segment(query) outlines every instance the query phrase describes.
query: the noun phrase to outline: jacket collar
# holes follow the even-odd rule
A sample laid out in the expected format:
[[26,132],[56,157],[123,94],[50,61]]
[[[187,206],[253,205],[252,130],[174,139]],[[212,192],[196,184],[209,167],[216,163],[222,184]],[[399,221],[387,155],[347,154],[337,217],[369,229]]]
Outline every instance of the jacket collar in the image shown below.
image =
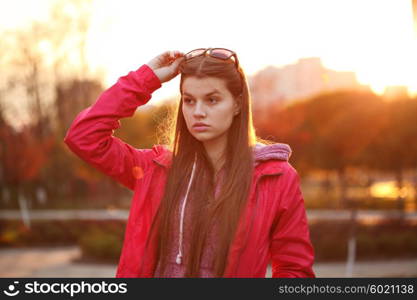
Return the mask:
[[[276,163],[276,161],[288,161],[292,153],[292,151],[289,145],[282,143],[278,143],[267,145],[261,143],[257,143],[253,149],[254,158],[255,162],[255,171],[261,175],[272,175],[283,171],[282,164],[280,163]],[[172,152],[162,145],[161,150],[157,156],[153,160],[154,162],[163,167],[168,168],[171,166],[172,160]]]

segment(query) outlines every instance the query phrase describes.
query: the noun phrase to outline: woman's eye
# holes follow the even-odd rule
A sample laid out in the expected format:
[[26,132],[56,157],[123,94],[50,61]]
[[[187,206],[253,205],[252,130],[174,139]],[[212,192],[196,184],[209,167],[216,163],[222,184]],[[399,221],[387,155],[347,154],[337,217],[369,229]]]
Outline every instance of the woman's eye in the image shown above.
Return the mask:
[[[189,104],[195,103],[194,102],[194,100],[193,99],[185,98],[183,99],[184,103]],[[210,104],[214,104],[218,102],[219,101],[215,98],[208,98],[208,100],[207,100]]]

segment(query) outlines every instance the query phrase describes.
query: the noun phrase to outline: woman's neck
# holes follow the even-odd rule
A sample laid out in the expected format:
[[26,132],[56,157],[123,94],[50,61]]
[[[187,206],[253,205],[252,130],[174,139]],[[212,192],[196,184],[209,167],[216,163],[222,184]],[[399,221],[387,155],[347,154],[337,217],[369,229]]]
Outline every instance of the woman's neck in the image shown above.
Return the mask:
[[219,173],[218,172],[222,167],[224,163],[225,158],[224,155],[226,147],[227,141],[227,135],[225,134],[215,139],[204,142],[204,146],[206,151],[215,170],[215,174]]

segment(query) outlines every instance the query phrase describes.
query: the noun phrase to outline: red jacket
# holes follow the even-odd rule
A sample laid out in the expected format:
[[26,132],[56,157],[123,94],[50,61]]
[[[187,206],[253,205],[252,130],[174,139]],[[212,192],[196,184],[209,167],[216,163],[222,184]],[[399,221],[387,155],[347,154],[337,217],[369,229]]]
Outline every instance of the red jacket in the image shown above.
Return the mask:
[[[149,102],[152,92],[161,87],[161,83],[152,70],[145,64],[138,69],[119,79],[116,84],[104,91],[93,105],[81,111],[71,125],[64,140],[70,149],[81,158],[134,192],[125,234],[123,247],[117,271],[116,277],[153,277],[153,270],[156,264],[154,243],[150,243],[149,251],[145,251],[145,242],[148,236],[152,222],[163,194],[168,172],[171,162],[171,152],[162,145],[156,145],[149,149],[137,149],[113,136],[113,131],[120,127],[120,118],[132,117],[137,107]],[[229,250],[228,259],[224,277],[265,277],[268,262],[272,262],[272,277],[316,277],[312,268],[314,261],[314,251],[310,238],[303,196],[300,187],[300,177],[280,151],[281,160],[267,155],[256,164],[246,208],[239,222],[237,232]]]

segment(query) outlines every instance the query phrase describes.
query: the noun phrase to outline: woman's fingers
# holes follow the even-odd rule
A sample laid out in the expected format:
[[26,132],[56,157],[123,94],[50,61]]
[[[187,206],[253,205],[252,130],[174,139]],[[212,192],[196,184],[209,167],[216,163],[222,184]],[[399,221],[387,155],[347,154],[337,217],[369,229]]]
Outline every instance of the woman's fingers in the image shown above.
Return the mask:
[[171,50],[163,52],[149,62],[148,64],[162,82],[167,81],[174,77],[178,74],[178,67],[180,63],[184,58],[185,54],[183,52],[176,50]]
[[181,57],[185,55],[183,52],[176,50],[172,52],[174,52],[174,57],[176,58]]
[[160,55],[160,61],[162,65],[163,66],[171,64],[174,60],[183,56],[185,55],[181,52],[177,50],[169,50],[171,51],[166,51],[161,54]]

